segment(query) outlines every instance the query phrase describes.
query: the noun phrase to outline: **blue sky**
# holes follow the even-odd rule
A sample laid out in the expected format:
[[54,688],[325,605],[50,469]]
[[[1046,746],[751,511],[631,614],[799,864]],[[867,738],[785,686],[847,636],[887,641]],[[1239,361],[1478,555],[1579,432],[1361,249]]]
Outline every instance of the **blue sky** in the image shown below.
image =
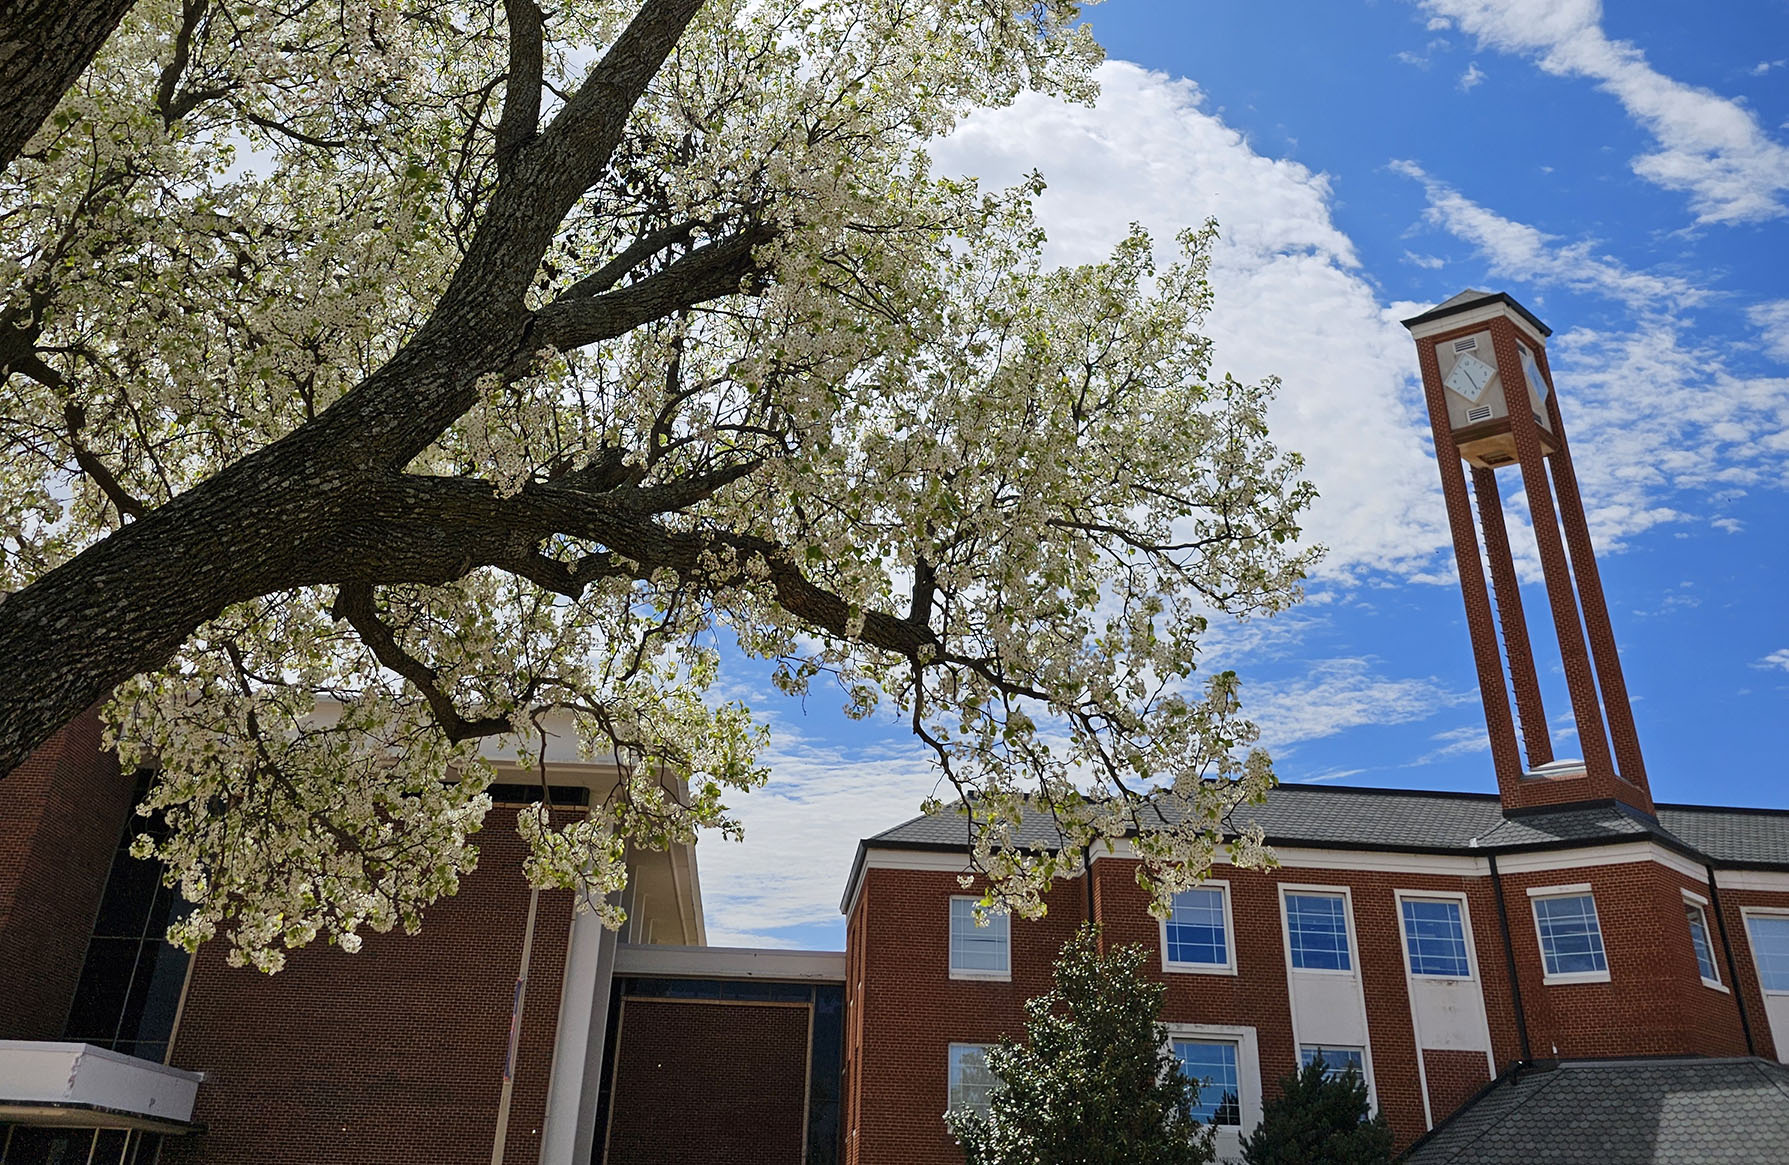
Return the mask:
[[[1789,553],[1789,1],[1694,4],[1635,0],[1605,12],[1590,0],[1114,0],[1089,12],[1109,56],[1094,110],[1034,99],[975,119],[935,151],[939,169],[1004,184],[1036,166],[1050,184],[1040,209],[1059,261],[1097,259],[1136,219],[1170,244],[1174,229],[1216,215],[1224,236],[1214,259],[1216,370],[1284,380],[1273,423],[1280,441],[1304,453],[1321,494],[1308,533],[1331,548],[1303,606],[1272,620],[1213,628],[1205,665],[1236,668],[1282,779],[1412,788],[1495,790],[1411,343],[1397,320],[1469,286],[1512,293],[1556,329],[1549,348],[1656,799],[1789,808],[1780,740],[1789,714],[1789,624],[1780,577]],[[934,780],[921,747],[895,725],[851,723],[824,692],[796,704],[741,670],[734,681],[776,732],[772,786],[741,801],[745,843],[704,842],[699,853],[711,943],[842,947],[838,900],[857,839],[909,817]],[[1511,515],[1557,751],[1572,756],[1568,709],[1524,515]]]

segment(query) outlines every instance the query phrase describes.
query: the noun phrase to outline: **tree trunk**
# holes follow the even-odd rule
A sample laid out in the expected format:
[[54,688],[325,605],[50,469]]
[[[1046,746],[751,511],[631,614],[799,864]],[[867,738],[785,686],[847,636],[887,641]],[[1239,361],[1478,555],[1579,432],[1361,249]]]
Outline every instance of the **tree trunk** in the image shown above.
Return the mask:
[[105,43],[131,5],[133,0],[11,0],[0,8],[0,171],[10,165]]

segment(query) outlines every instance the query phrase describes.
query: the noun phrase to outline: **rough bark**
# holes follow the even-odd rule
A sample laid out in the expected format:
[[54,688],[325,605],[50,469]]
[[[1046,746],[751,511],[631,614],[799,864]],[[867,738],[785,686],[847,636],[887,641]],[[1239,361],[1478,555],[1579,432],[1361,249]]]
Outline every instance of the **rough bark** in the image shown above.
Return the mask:
[[132,0],[11,0],[0,7],[0,169],[6,168],[16,158],[110,36],[132,4]]
[[[488,373],[517,376],[547,341],[563,349],[607,339],[686,306],[734,292],[752,272],[752,246],[769,236],[753,231],[694,250],[654,274],[598,295],[568,297],[530,313],[522,299],[561,220],[607,166],[630,112],[704,0],[649,0],[572,99],[543,131],[507,117],[505,169],[463,262],[428,319],[389,362],[310,423],[142,516],[0,603],[0,775],[9,772],[43,739],[128,677],[163,665],[195,629],[233,603],[298,586],[351,583],[447,582],[478,566],[520,562],[549,532],[609,528],[617,536],[654,536],[637,499],[632,522],[603,521],[599,494],[530,497],[504,505],[481,483],[405,477],[402,469],[475,401],[477,379]],[[524,37],[523,51],[539,52],[538,37]],[[512,10],[525,24],[530,6],[518,3]]]

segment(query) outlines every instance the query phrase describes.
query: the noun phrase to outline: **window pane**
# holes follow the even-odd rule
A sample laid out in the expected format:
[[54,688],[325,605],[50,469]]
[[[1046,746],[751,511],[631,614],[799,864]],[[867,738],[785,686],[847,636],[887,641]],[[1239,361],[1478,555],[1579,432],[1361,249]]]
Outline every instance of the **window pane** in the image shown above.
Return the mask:
[[1460,905],[1457,901],[1404,899],[1402,903],[1403,923],[1412,974],[1465,978],[1471,977]]
[[1763,989],[1770,991],[1789,991],[1789,916],[1760,916],[1747,917],[1748,928]]
[[1712,982],[1718,982],[1719,978],[1710,943],[1705,913],[1699,905],[1685,902],[1688,926],[1701,977]]
[[1221,888],[1199,888],[1175,895],[1172,913],[1166,925],[1167,959],[1171,963],[1224,966],[1229,963],[1223,894]]
[[986,1064],[986,1047],[982,1045],[952,1044],[949,1049],[949,1077],[948,1110],[973,1109],[986,1113],[989,1108],[989,1097],[996,1082]]
[[1287,924],[1293,967],[1303,969],[1351,970],[1344,900],[1341,895],[1288,893],[1286,897]]
[[1351,1067],[1364,1079],[1364,1049],[1359,1047],[1316,1045],[1301,1045],[1301,1065],[1308,1065],[1320,1056],[1325,1065],[1324,1076],[1331,1079],[1341,1076]]
[[1540,932],[1546,974],[1568,974],[1606,971],[1607,965],[1594,903],[1590,895],[1535,899],[1533,905]]
[[1197,1121],[1240,1127],[1239,1086],[1237,1044],[1227,1041],[1175,1040],[1172,1047],[1180,1061],[1183,1075],[1199,1089],[1190,1110]]
[[1009,916],[1003,913],[989,913],[986,926],[978,926],[975,917],[976,898],[951,898],[950,931],[950,968],[954,971],[1003,972],[1009,971]]
[[131,987],[133,972],[141,944],[137,939],[96,939],[90,943],[64,1032],[66,1038],[111,1048],[117,1034],[120,1019]]
[[94,936],[138,938],[142,936],[160,885],[161,866],[159,862],[133,858],[125,847],[116,851],[93,932]]

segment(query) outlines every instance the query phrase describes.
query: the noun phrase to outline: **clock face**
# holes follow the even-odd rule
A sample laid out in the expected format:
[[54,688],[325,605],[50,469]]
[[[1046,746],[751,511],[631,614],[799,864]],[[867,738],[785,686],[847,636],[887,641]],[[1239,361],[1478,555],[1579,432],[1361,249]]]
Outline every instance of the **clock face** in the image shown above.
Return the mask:
[[1545,379],[1541,376],[1537,363],[1527,346],[1519,345],[1518,349],[1524,373],[1528,386],[1538,400],[1544,402],[1548,394],[1548,388]]
[[1476,403],[1494,374],[1493,368],[1469,352],[1460,355],[1444,382],[1445,386],[1472,402]]

